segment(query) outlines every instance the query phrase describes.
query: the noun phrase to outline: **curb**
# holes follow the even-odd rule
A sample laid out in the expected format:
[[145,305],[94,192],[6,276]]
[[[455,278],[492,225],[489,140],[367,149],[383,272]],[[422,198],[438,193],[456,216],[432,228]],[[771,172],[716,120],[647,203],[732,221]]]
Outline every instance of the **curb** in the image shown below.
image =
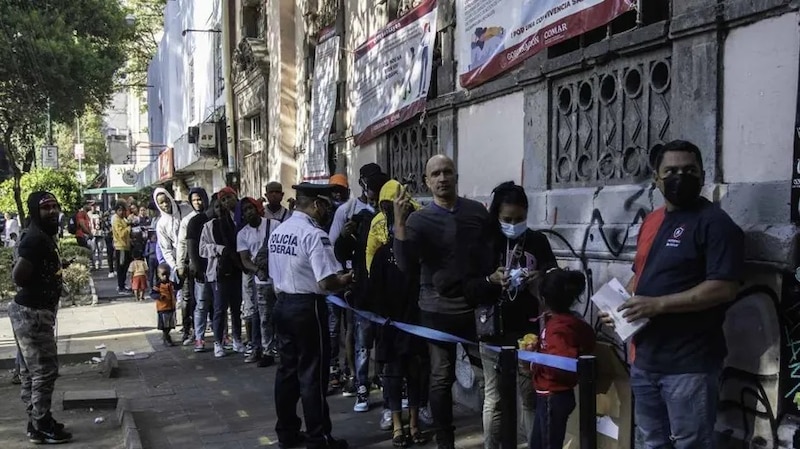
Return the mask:
[[129,399],[123,398],[119,398],[116,409],[118,422],[121,428],[123,435],[123,444],[126,449],[143,449],[140,434],[134,418],[133,413],[130,409]]
[[91,306],[96,306],[98,303],[98,297],[95,286],[94,282],[93,277],[90,276],[89,280],[89,284],[91,296],[92,299]]

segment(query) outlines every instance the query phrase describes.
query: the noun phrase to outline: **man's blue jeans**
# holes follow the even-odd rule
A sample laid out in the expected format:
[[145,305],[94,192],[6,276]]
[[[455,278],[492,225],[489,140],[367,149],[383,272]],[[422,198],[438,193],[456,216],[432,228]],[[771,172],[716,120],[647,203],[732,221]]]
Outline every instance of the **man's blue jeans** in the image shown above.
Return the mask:
[[702,373],[672,374],[662,374],[645,371],[632,366],[630,380],[635,402],[635,422],[642,432],[646,449],[716,449],[714,433],[719,393],[719,381],[721,369]]
[[358,315],[354,314],[355,348],[355,364],[356,388],[362,385],[366,386],[369,392],[371,382],[369,376],[370,352],[374,344],[375,337],[374,326],[370,321]]
[[328,312],[328,326],[331,352],[330,357],[330,362],[331,372],[338,371],[339,367],[339,360],[338,360],[341,344],[341,321],[343,316],[342,309],[329,303],[327,304]]
[[213,310],[213,291],[210,283],[203,283],[195,280],[194,284],[196,304],[194,314],[195,336],[195,340],[204,340],[205,331],[207,326],[209,313]]

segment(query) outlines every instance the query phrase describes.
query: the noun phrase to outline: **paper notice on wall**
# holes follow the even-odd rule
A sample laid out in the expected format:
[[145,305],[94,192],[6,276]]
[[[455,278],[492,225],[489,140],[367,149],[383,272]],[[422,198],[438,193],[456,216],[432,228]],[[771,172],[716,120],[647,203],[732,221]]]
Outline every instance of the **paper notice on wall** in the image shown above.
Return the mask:
[[600,311],[607,313],[611,316],[614,321],[615,329],[616,333],[622,341],[626,341],[648,323],[649,319],[641,319],[629,323],[626,318],[623,317],[623,313],[616,310],[631,297],[622,284],[615,277],[596,292],[590,299]]
[[458,53],[460,85],[472,88],[518,65],[531,56],[545,48],[585,33],[608,23],[620,15],[635,8],[637,0],[456,0],[456,20],[459,25]]
[[315,50],[315,57],[311,96],[310,138],[309,147],[303,169],[303,181],[314,183],[327,183],[329,175],[328,158],[328,148],[331,125],[334,119],[337,95],[337,87],[339,68],[339,44],[340,38],[332,27],[320,32],[319,42]]
[[424,0],[422,3],[400,18],[387,25],[355,50],[355,68],[351,101],[355,109],[353,128],[356,144],[363,144],[420,113],[425,109],[431,79],[437,24],[436,0]]

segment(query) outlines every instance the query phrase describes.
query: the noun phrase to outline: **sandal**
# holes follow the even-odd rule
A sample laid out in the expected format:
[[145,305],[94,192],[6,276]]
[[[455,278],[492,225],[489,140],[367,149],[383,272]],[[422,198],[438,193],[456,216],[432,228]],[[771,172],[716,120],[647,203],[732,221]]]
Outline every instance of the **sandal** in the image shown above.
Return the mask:
[[408,438],[405,434],[404,430],[402,429],[394,429],[393,434],[392,443],[394,447],[403,448],[408,447]]
[[429,441],[425,436],[422,431],[417,428],[410,428],[410,437],[414,444],[419,445],[424,445]]

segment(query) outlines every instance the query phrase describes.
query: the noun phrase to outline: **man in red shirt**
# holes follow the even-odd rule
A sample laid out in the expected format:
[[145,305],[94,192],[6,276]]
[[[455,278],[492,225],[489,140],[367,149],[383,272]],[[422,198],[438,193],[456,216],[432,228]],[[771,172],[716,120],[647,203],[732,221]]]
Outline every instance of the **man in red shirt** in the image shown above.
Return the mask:
[[76,240],[79,246],[91,249],[89,242],[93,237],[91,224],[91,220],[87,212],[91,210],[92,204],[87,202],[76,214]]
[[[744,233],[720,207],[700,195],[705,176],[702,155],[698,147],[689,142],[677,140],[663,146],[655,157],[654,180],[665,199],[665,206],[648,215],[641,228],[637,243],[637,253],[633,268],[634,276],[627,288],[634,296],[618,308],[629,322],[644,318],[651,321],[633,337],[635,352],[630,372],[631,386],[635,401],[635,420],[643,435],[644,448],[713,449],[717,446],[714,432],[719,392],[719,381],[727,351],[723,330],[727,304],[734,300],[744,273]],[[598,313],[602,321],[613,327],[613,321],[606,313]]]

